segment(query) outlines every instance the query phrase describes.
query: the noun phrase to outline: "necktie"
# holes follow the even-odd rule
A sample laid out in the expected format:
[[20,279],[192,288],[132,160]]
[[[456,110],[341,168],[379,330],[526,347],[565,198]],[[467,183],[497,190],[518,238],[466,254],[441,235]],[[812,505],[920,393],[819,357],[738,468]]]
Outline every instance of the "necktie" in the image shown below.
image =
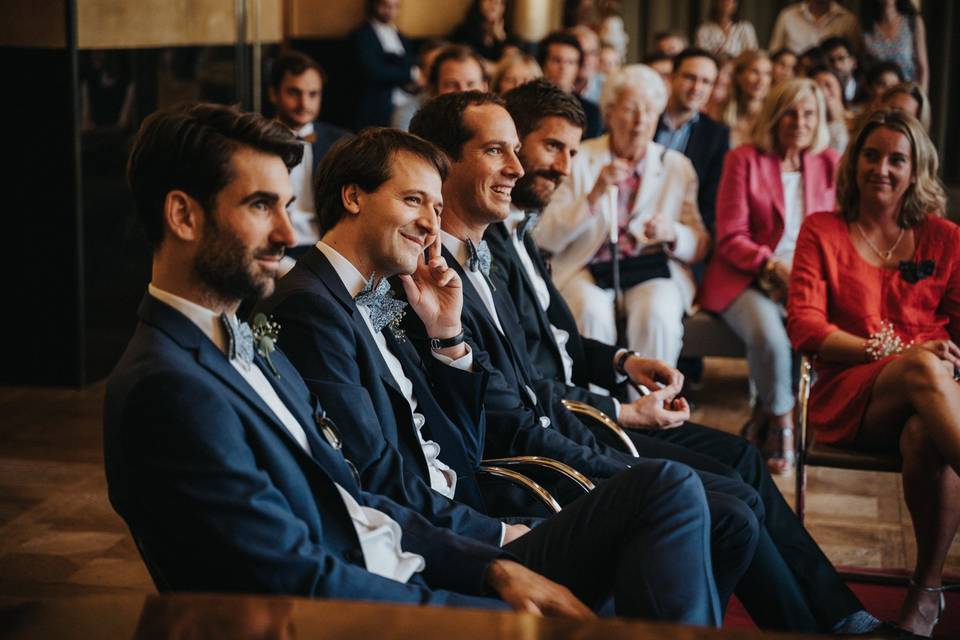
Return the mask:
[[530,211],[525,213],[524,219],[519,224],[516,231],[518,239],[522,242],[524,239],[525,235],[535,229],[540,219],[540,214],[534,211]]
[[356,295],[355,300],[358,305],[362,305],[368,309],[371,322],[375,331],[379,332],[385,327],[390,325],[403,316],[404,310],[407,305],[406,302],[395,299],[386,278],[381,278],[375,289],[372,285],[377,275],[373,275],[361,291]]
[[237,317],[221,312],[220,320],[228,336],[227,355],[230,360],[239,360],[245,367],[249,367],[253,361],[254,355],[253,332],[247,323],[238,321]]

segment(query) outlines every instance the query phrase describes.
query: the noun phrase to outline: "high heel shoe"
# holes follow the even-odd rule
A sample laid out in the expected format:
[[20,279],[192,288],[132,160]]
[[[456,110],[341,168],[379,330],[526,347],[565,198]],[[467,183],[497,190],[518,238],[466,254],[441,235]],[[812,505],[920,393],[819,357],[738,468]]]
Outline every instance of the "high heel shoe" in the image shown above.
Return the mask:
[[938,594],[938,601],[937,612],[930,627],[930,633],[932,637],[933,631],[939,622],[945,609],[945,602],[944,591],[952,589],[950,586],[929,587],[918,585],[912,577],[909,581],[908,589],[924,592]]

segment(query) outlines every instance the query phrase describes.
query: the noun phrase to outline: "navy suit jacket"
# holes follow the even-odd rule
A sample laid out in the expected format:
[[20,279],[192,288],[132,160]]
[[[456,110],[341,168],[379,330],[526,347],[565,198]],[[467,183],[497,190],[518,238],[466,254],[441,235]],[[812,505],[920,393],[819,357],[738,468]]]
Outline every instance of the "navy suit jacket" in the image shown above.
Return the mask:
[[[712,236],[715,230],[715,206],[716,196],[726,154],[729,150],[730,131],[726,125],[712,119],[704,113],[700,113],[697,122],[692,125],[684,155],[688,157],[693,165],[699,181],[698,192],[698,206],[704,225]],[[665,126],[662,115],[657,128]]]
[[[560,398],[555,395],[552,381],[542,379],[525,354],[517,350],[516,345],[525,346],[521,337],[516,344],[500,333],[486,309],[480,296],[454,257],[444,248],[443,255],[449,265],[456,269],[463,282],[464,300],[462,320],[467,338],[474,352],[474,361],[491,372],[485,395],[486,422],[485,457],[524,455],[541,455],[562,461],[593,478],[608,478],[628,467],[614,451],[612,457],[599,450],[603,447],[576,418],[560,405]],[[507,335],[522,337],[515,310],[502,289],[496,289],[494,296],[499,318]],[[403,322],[408,335],[424,354],[429,348],[423,326],[415,314],[407,314]],[[552,427],[541,427],[541,418],[549,419]]]
[[[568,306],[554,285],[541,256],[530,235],[524,237],[524,246],[535,268],[546,283],[550,300],[546,312],[541,308],[534,285],[515,250],[507,228],[502,222],[489,226],[484,236],[492,255],[491,278],[497,287],[506,289],[515,307],[530,359],[544,377],[554,381],[557,396],[588,403],[614,418],[615,404],[612,397],[591,392],[587,388],[590,383],[613,390],[617,387],[613,363],[618,348],[595,340],[581,337],[575,320]],[[566,384],[561,354],[550,325],[569,333],[566,351],[573,361],[572,374],[573,387]]]
[[[306,431],[312,453],[307,453],[204,333],[179,312],[147,294],[139,308],[140,324],[108,383],[104,411],[104,451],[110,501],[129,526],[160,583],[173,590],[271,593],[400,602],[502,607],[502,602],[462,594],[483,594],[483,575],[491,560],[503,554],[501,550],[434,527],[418,514],[388,499],[360,489],[343,456],[316,429],[316,414],[322,411],[291,364],[278,350],[271,355],[279,378],[257,356],[256,361],[279,396]],[[382,511],[401,524],[403,549],[424,556],[427,568],[404,584],[366,572],[362,551],[352,523],[335,483],[347,490],[359,503]]]
[[405,50],[405,56],[385,53],[371,24],[367,21],[352,34],[353,55],[358,65],[357,70],[362,82],[358,84],[360,93],[355,114],[355,126],[357,130],[367,126],[390,126],[390,120],[393,110],[392,94],[395,88],[406,86],[412,82],[411,71],[416,62],[411,42],[400,33],[400,38]]
[[501,523],[473,509],[484,510],[485,506],[475,476],[482,452],[484,432],[483,397],[487,376],[486,371],[466,372],[444,365],[431,356],[423,360],[408,341],[397,341],[388,327],[382,331],[393,353],[400,358],[405,373],[413,384],[419,412],[425,416],[424,437],[440,444],[442,460],[458,473],[456,500],[470,506],[449,500],[430,488],[428,471],[409,406],[381,354],[359,310],[328,259],[314,246],[309,249],[286,276],[279,280],[276,291],[259,309],[272,315],[281,325],[280,343],[312,391],[321,399],[327,412],[340,424],[346,454],[358,469],[364,487],[414,509],[436,525],[449,528],[462,535],[496,545],[500,543]]

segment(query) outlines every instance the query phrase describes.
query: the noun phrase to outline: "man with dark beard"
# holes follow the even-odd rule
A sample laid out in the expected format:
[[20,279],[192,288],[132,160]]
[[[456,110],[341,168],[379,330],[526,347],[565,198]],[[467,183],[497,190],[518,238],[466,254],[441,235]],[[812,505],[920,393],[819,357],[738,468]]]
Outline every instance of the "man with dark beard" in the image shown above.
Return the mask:
[[361,490],[354,467],[342,454],[339,430],[276,345],[277,326],[264,322],[252,329],[235,317],[242,298],[270,295],[284,249],[295,241],[287,210],[293,198],[288,171],[301,160],[303,146],[281,124],[219,105],[197,105],[153,114],[145,120],[135,140],[127,171],[136,206],[153,248],[151,282],[138,311],[141,323],[108,382],[104,410],[104,456],[111,503],[127,523],[160,591],[268,593],[532,611],[583,618],[593,616],[569,591],[515,562],[505,552],[431,525],[424,517],[384,497]]
[[[746,481],[762,498],[765,513],[756,556],[736,593],[760,627],[769,628],[831,631],[849,633],[871,631],[878,624],[849,590],[787,504],[773,482],[756,447],[741,438],[686,421],[690,414],[685,405],[666,408],[659,394],[676,384],[682,386],[682,375],[666,363],[582,337],[570,310],[553,284],[530,233],[540,212],[547,207],[558,185],[569,176],[571,160],[578,150],[583,118],[574,101],[547,82],[536,81],[514,89],[505,96],[506,106],[516,125],[521,141],[519,156],[524,172],[513,188],[511,213],[506,221],[489,226],[484,236],[494,260],[490,273],[496,286],[506,291],[516,307],[530,358],[544,377],[553,380],[556,395],[591,404],[622,424],[642,457],[680,461],[698,470]],[[652,389],[664,388],[630,402],[621,403],[610,396],[590,390],[601,388],[614,392],[627,377]]]

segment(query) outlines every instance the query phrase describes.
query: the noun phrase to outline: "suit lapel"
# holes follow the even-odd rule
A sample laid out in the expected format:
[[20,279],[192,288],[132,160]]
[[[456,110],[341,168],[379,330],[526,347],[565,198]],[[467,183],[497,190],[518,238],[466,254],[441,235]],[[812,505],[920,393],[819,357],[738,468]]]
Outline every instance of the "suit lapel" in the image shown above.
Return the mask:
[[780,166],[780,162],[777,156],[771,153],[763,153],[760,156],[764,184],[759,185],[761,189],[767,189],[771,196],[771,202],[773,210],[778,217],[782,228],[784,217],[784,198]]

